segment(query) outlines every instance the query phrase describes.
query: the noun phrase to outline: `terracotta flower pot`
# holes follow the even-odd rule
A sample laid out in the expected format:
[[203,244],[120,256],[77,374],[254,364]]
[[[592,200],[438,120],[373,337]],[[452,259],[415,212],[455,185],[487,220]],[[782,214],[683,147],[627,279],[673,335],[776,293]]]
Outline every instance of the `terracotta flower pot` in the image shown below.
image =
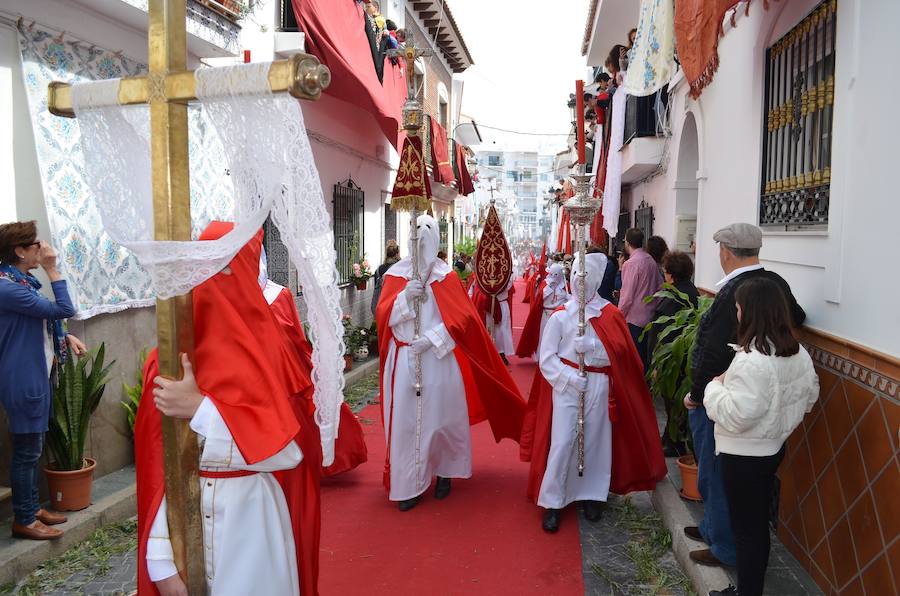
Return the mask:
[[356,282],[355,286],[357,290],[365,290],[367,287],[367,281],[362,281],[360,282]]
[[96,465],[96,461],[90,458],[85,458],[85,466],[81,470],[71,471],[58,471],[45,467],[44,471],[47,477],[52,508],[58,511],[77,511],[87,508],[91,503],[91,496],[93,476]]
[[351,355],[344,355],[345,365],[344,373],[352,369],[353,367],[353,356]]
[[703,501],[697,486],[698,472],[698,468],[693,455],[688,454],[678,458],[677,461],[681,474],[682,480],[682,488],[680,493],[683,498],[694,501]]

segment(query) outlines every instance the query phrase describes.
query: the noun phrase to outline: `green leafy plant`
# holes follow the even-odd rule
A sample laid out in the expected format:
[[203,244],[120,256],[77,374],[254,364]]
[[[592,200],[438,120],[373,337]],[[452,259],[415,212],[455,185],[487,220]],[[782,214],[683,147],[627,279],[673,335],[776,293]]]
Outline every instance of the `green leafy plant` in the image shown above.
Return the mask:
[[101,343],[99,347],[90,351],[83,357],[76,359],[71,352],[59,374],[59,383],[53,395],[53,406],[46,440],[54,465],[54,469],[60,471],[82,470],[84,462],[84,446],[90,422],[90,417],[98,407],[109,379],[109,372],[115,360],[104,367],[105,344]]
[[474,255],[476,248],[476,240],[473,238],[465,238],[454,244],[454,254],[464,253],[468,255]]
[[658,330],[658,340],[654,348],[647,376],[651,392],[661,396],[670,406],[670,413],[667,431],[674,442],[685,442],[693,454],[693,445],[691,433],[682,431],[686,428],[687,411],[683,403],[684,397],[690,392],[692,384],[692,354],[698,327],[702,316],[714,301],[712,297],[700,296],[695,306],[688,295],[678,290],[674,285],[666,283],[663,288],[651,297],[644,298],[646,303],[656,299],[671,299],[676,301],[682,308],[672,316],[661,316],[647,325],[642,332],[641,339],[655,326]]
[[143,390],[143,370],[148,354],[146,346],[140,351],[137,370],[134,376],[135,383],[131,385],[123,382],[123,389],[126,400],[120,403],[127,414],[127,420],[132,436],[134,432],[135,421]]

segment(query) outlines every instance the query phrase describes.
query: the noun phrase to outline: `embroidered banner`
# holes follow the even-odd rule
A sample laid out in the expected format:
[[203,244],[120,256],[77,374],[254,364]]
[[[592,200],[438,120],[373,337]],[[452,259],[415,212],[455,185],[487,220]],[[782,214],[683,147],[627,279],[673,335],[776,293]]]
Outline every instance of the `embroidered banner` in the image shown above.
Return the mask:
[[624,86],[629,95],[646,96],[654,93],[668,83],[674,72],[675,27],[674,22],[674,0],[642,0],[640,15],[634,46],[629,59],[629,67],[626,74]]
[[[77,310],[77,319],[134,307],[152,306],[155,302],[149,277],[130,253],[110,239],[104,231],[97,207],[87,183],[78,120],[53,116],[47,110],[47,86],[52,81],[76,82],[138,75],[146,72],[146,66],[123,55],[71,37],[66,34],[48,30],[32,23],[18,28],[24,80],[33,130],[44,198],[53,244],[60,256],[60,266],[69,283],[69,291]],[[191,203],[195,238],[212,219],[231,219],[233,211],[231,188],[224,166],[225,156],[221,143],[199,108],[190,108]]]
[[392,193],[391,206],[393,210],[415,210],[424,211],[430,208],[431,198],[431,191],[423,156],[422,141],[421,137],[406,135],[404,140],[400,155],[400,162]]
[[475,255],[475,264],[476,282],[483,293],[490,295],[495,295],[505,290],[511,276],[513,267],[511,254],[497,212],[492,204],[488,212],[482,234]]

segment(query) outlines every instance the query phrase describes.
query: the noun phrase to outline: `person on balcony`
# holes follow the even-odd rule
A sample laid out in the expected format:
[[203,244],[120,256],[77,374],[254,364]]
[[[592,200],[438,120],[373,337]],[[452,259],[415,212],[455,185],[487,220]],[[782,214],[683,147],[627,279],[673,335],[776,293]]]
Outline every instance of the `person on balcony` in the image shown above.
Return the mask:
[[[48,243],[38,240],[36,221],[7,223],[0,226],[0,402],[7,416],[12,448],[10,473],[13,513],[12,534],[17,537],[38,540],[59,538],[64,532],[50,526],[64,523],[67,518],[40,507],[38,462],[43,449],[44,435],[48,429],[52,398],[51,371],[55,361],[61,363],[67,357],[69,346],[77,354],[84,353],[85,347],[78,339],[65,333],[61,320],[76,314],[65,281],[57,268],[57,254]],[[29,271],[42,267],[51,283],[54,300],[49,300],[40,293],[41,284]]]

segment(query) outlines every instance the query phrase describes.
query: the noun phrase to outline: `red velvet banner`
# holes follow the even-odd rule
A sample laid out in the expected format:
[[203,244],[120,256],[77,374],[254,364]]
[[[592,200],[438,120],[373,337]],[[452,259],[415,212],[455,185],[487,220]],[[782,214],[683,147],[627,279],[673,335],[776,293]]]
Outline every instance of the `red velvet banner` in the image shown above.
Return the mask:
[[450,160],[447,134],[445,129],[441,125],[433,116],[429,116],[431,131],[432,167],[432,175],[435,181],[448,185],[455,180],[453,169]]
[[499,218],[493,205],[489,208],[484,227],[475,255],[475,264],[476,282],[484,293],[490,295],[496,295],[504,290],[512,274],[512,259]]
[[460,195],[466,196],[475,191],[472,178],[469,172],[466,160],[466,151],[464,146],[457,143],[455,146],[455,155],[457,170],[457,188]]
[[325,93],[359,107],[369,112],[375,117],[387,138],[396,147],[400,146],[399,135],[402,125],[402,107],[407,95],[406,84],[402,60],[395,66],[390,60],[384,59],[383,82],[379,82],[373,62],[372,51],[365,29],[364,5],[350,0],[291,0],[299,28],[306,34],[306,49],[330,69],[332,77],[331,82]]

